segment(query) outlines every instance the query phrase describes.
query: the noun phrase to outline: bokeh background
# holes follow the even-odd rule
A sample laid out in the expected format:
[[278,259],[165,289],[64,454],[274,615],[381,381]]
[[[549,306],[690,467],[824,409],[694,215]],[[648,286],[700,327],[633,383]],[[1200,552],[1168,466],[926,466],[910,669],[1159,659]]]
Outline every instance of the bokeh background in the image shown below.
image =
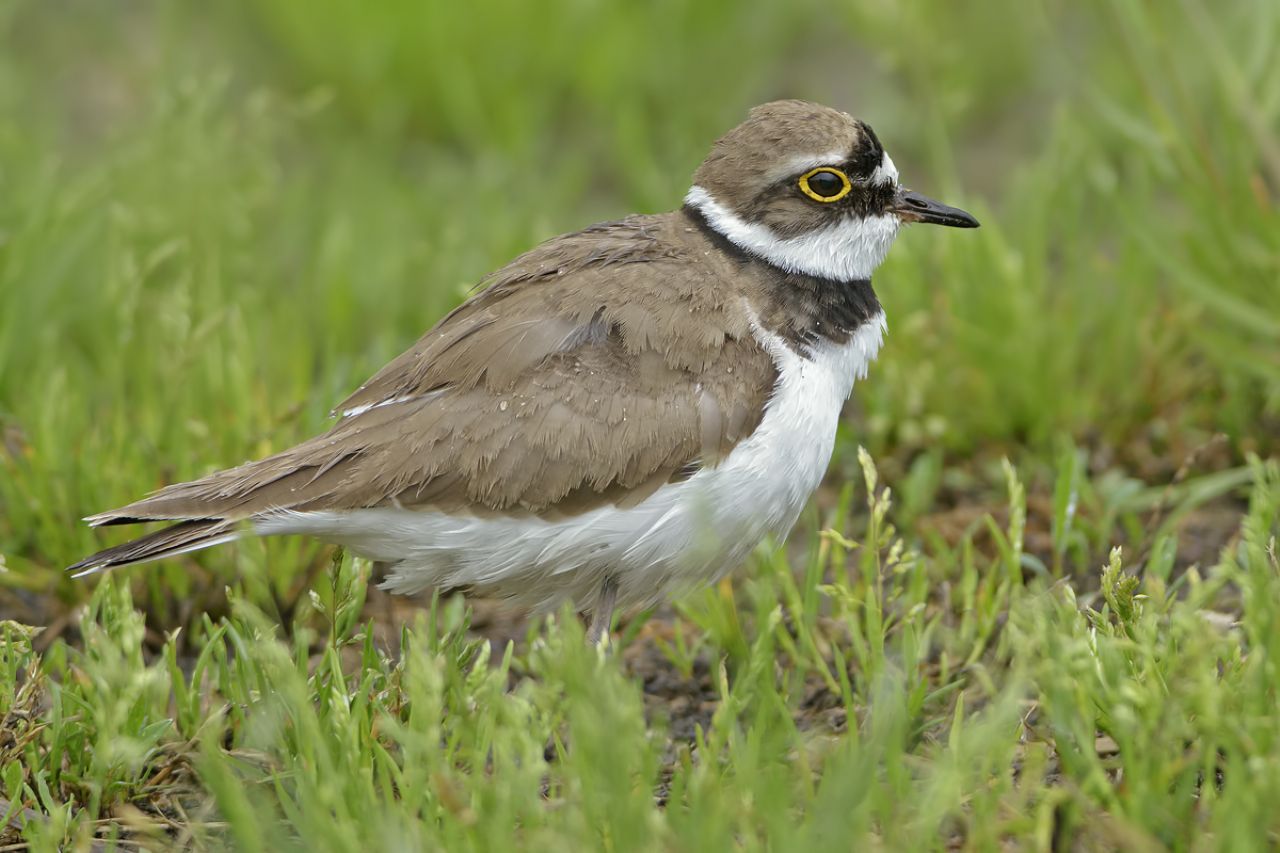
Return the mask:
[[[1280,839],[1280,748],[1275,721],[1280,626],[1280,4],[1272,0],[916,0],[646,0],[484,0],[0,0],[0,848],[64,851],[121,835],[137,848],[274,849],[901,849],[1257,849]],[[875,279],[891,327],[885,350],[847,408],[829,478],[784,548],[762,548],[732,582],[619,624],[616,656],[585,650],[573,616],[530,622],[461,600],[393,600],[368,586],[365,565],[303,540],[248,541],[80,582],[61,569],[126,533],[88,530],[78,519],[172,482],[275,451],[326,427],[329,408],[459,302],[486,273],[547,237],[626,214],[676,208],[709,144],[756,103],[802,97],[845,109],[872,123],[911,187],[977,214],[981,230],[907,229]]]

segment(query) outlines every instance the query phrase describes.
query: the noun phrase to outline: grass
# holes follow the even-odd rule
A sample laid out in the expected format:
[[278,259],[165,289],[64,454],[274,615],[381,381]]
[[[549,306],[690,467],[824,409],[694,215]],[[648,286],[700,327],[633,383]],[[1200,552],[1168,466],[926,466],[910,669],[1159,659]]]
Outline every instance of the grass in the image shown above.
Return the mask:
[[[498,4],[487,19],[445,3],[243,0],[210,8],[148,0],[127,7],[11,0],[0,5],[0,619],[0,848],[211,849],[526,848],[695,849],[779,847],[1265,849],[1280,839],[1278,520],[1280,516],[1280,9],[1262,0],[1220,6],[1116,0],[1087,13],[1067,2],[878,4]],[[509,647],[458,599],[398,609],[366,584],[367,565],[302,541],[253,542],[77,584],[60,569],[100,543],[75,519],[172,481],[279,448],[322,427],[329,407],[459,300],[485,272],[545,237],[625,212],[671,208],[710,141],[756,101],[801,95],[855,110],[875,126],[911,185],[976,212],[978,233],[908,231],[876,279],[892,333],[872,376],[856,388],[827,485],[786,548],[762,547],[735,582],[623,622],[619,651],[603,658],[584,648],[572,613],[522,626]]]

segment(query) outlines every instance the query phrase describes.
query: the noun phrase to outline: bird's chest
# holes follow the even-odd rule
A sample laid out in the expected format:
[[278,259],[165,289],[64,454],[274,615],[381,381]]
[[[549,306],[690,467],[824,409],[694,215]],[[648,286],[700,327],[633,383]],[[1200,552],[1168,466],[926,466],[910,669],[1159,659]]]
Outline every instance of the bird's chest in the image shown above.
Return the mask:
[[881,345],[884,329],[882,313],[858,329],[846,343],[820,342],[802,354],[768,332],[757,328],[753,334],[774,360],[779,376],[758,429],[737,446],[721,466],[709,470],[707,487],[715,493],[717,521],[729,526],[758,527],[761,534],[784,535],[821,481],[832,454],[841,409],[855,381],[865,376]]

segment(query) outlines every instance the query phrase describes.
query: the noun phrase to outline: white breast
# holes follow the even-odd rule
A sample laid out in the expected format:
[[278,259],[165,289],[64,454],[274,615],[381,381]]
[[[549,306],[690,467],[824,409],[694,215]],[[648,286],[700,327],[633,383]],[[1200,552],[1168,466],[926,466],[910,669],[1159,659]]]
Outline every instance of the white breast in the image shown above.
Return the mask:
[[606,572],[617,577],[620,606],[651,603],[696,585],[708,583],[739,565],[764,536],[785,536],[821,480],[832,454],[840,411],[856,379],[863,377],[881,345],[886,323],[882,313],[860,328],[845,345],[820,343],[804,358],[776,336],[757,328],[753,334],[775,361],[780,379],[759,427],[716,467],[702,469],[684,482],[666,485],[632,508],[603,507],[565,520],[499,517],[481,518],[390,508],[284,514],[258,523],[259,533],[306,533],[344,544],[368,558],[395,564],[383,587],[403,594],[435,586],[473,586],[535,608],[553,608],[566,599],[590,604]]

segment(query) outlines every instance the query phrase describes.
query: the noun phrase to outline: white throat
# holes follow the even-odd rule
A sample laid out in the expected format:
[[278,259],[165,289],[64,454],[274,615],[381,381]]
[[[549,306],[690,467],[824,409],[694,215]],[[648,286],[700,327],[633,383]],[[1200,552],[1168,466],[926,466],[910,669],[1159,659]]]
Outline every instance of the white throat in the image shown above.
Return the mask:
[[784,270],[843,281],[868,278],[884,259],[900,228],[900,218],[891,214],[847,219],[793,238],[779,238],[768,226],[746,222],[722,205],[703,187],[694,184],[686,194],[685,203],[699,211],[711,227],[740,248]]

